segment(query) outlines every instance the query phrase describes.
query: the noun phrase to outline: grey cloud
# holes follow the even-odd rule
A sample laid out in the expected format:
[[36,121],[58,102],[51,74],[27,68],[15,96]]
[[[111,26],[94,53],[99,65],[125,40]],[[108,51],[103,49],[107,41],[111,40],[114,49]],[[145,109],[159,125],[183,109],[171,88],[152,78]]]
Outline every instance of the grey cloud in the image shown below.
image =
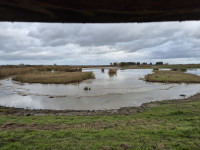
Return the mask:
[[126,24],[54,24],[32,23],[0,23],[0,59],[5,61],[20,60],[30,60],[31,63],[34,60],[45,60],[50,63],[53,61],[57,61],[69,63],[69,62],[78,63],[87,63],[88,61],[92,63],[102,63],[116,60],[121,61],[136,59],[144,59],[148,60],[161,59],[175,59],[190,58],[192,59],[200,57],[200,31],[199,33],[200,22],[162,22],[164,23]]

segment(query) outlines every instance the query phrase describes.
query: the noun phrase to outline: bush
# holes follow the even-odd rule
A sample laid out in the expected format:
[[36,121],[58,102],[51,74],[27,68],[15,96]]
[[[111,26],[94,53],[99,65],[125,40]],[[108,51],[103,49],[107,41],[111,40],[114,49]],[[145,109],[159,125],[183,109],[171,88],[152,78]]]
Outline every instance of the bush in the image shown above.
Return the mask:
[[116,74],[117,73],[117,69],[112,69],[110,68],[108,73],[112,75],[112,74]]
[[154,67],[153,70],[155,71],[160,69],[158,67]]
[[187,68],[181,68],[180,71],[182,72],[186,72],[187,70]]

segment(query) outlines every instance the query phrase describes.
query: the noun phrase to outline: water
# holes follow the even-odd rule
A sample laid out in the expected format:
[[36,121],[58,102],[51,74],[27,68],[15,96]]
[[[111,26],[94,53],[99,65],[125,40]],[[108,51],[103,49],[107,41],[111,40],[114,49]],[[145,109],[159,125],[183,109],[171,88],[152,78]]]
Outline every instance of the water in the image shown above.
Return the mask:
[[[179,95],[184,94],[188,97],[197,93],[200,92],[200,84],[174,84],[152,83],[146,82],[139,79],[144,77],[147,74],[152,73],[152,69],[136,69],[118,70],[117,75],[110,77],[108,74],[108,69],[105,69],[105,73],[101,73],[101,69],[85,69],[82,71],[93,71],[96,77],[96,79],[85,80],[79,84],[69,84],[65,85],[51,84],[22,84],[18,82],[12,81],[11,77],[10,79],[0,80],[0,105],[36,109],[52,109],[61,110],[65,109],[78,110],[94,110],[115,109],[123,107],[134,106],[139,106],[143,103],[154,101],[158,101],[172,99],[179,99],[184,98]],[[200,69],[196,70],[188,70],[188,72],[198,74],[200,73]],[[92,89],[89,91],[85,91],[83,90],[86,85]]]
[[189,69],[188,68],[187,73],[197,74],[196,75],[200,76],[200,69]]

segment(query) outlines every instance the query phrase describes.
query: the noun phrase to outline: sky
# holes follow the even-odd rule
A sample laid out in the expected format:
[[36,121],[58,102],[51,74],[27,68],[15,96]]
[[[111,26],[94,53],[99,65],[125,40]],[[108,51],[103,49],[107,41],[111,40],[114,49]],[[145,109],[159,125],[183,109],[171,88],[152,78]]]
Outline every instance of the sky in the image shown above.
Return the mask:
[[106,65],[112,62],[141,62],[154,63],[158,61],[163,61],[164,63],[175,64],[200,63],[200,22],[196,21],[189,22],[177,22],[133,23],[107,24],[76,24],[34,23],[0,22],[0,65],[13,64],[38,64],[51,65],[55,64],[60,65]]

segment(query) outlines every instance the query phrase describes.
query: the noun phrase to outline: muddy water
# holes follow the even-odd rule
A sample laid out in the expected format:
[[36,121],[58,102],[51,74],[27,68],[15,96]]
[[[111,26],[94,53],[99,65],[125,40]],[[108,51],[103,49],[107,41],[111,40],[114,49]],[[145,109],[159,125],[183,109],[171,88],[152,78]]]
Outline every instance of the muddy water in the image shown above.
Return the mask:
[[[118,70],[117,75],[111,76],[108,75],[108,70],[107,68],[103,74],[100,69],[84,69],[84,71],[93,71],[97,79],[86,80],[78,84],[59,85],[51,84],[22,84],[18,82],[12,81],[11,77],[10,79],[0,80],[0,105],[36,109],[53,109],[60,110],[64,109],[81,110],[95,110],[114,109],[122,107],[133,106],[139,106],[143,103],[153,101],[158,101],[169,99],[177,99],[184,98],[179,95],[183,94],[187,96],[187,97],[195,94],[200,92],[200,84],[172,84],[152,83],[148,83],[144,81],[139,79],[144,77],[147,74],[153,71],[150,69],[138,69]],[[85,91],[83,90],[86,85],[92,89],[89,91]],[[190,70],[191,72],[196,74],[200,73],[200,70]]]

